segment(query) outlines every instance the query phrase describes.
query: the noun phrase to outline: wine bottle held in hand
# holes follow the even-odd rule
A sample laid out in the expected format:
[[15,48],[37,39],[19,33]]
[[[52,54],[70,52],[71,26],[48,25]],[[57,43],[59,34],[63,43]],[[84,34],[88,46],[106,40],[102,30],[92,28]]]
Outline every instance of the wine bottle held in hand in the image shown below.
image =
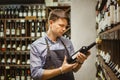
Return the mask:
[[70,59],[69,57],[68,61],[67,59],[68,63],[75,63],[77,58],[76,57],[78,53],[79,52],[80,52],[86,55],[88,51],[89,50],[94,46],[97,44],[100,44],[101,43],[101,39],[98,39],[97,37],[96,42],[91,43],[89,46],[84,46],[74,53],[71,57]]

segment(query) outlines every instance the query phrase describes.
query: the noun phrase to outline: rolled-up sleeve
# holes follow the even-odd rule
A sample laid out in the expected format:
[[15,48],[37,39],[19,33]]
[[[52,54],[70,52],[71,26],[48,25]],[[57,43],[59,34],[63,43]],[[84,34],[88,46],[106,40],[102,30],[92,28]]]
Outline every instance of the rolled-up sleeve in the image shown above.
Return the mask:
[[31,45],[30,54],[30,65],[31,75],[34,80],[41,80],[41,77],[43,73],[44,69],[42,69],[42,59],[41,59],[38,51],[36,47],[36,45],[35,47],[32,43]]

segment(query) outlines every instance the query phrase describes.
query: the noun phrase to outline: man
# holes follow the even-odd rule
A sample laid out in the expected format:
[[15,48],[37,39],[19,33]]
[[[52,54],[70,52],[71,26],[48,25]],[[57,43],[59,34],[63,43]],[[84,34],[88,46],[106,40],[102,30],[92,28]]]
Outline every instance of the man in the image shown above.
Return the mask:
[[87,58],[89,54],[89,52],[87,56],[81,53],[80,52],[77,56],[77,61],[75,63],[69,64],[68,65],[67,58],[68,60],[73,53],[74,53],[74,49],[72,44],[71,41],[61,36],[64,34],[64,33],[66,29],[67,25],[67,16],[64,10],[58,9],[54,9],[56,10],[51,11],[49,15],[48,21],[49,27],[47,32],[45,36],[38,39],[36,41],[31,44],[30,55],[30,61],[31,75],[34,80],[74,80],[74,77],[73,72],[77,72],[80,68],[82,64]]

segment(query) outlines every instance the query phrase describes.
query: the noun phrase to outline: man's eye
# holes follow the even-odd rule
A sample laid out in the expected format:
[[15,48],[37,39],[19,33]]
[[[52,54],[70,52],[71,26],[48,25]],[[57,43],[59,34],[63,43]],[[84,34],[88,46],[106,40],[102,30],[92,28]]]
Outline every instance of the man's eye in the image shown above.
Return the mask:
[[58,26],[65,27],[65,25],[64,25],[60,25]]

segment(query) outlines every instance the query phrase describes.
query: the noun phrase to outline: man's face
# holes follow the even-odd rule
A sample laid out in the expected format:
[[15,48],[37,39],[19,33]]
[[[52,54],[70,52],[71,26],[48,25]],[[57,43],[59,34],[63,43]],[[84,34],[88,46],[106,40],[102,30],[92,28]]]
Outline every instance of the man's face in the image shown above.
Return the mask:
[[57,37],[59,37],[63,35],[66,29],[67,25],[67,20],[63,18],[60,18],[55,21],[52,21],[50,27],[53,34]]

